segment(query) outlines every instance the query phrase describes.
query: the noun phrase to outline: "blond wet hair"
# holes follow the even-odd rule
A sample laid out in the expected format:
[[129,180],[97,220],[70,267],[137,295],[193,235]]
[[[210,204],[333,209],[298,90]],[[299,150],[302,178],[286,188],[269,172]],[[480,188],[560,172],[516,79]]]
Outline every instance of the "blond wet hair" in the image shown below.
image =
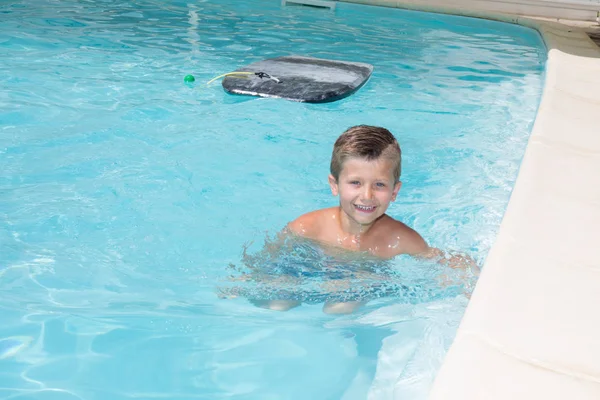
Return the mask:
[[337,182],[345,161],[350,158],[362,158],[371,161],[381,158],[387,159],[393,162],[393,169],[394,181],[398,183],[401,173],[401,150],[399,144],[393,134],[388,130],[381,127],[365,125],[358,125],[349,128],[341,134],[334,144],[330,167],[330,172]]

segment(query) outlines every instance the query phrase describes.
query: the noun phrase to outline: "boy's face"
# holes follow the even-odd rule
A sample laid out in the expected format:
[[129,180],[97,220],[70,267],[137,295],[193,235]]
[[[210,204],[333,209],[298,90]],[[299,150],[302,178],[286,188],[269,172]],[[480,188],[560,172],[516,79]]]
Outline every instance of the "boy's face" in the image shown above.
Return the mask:
[[401,185],[400,181],[395,183],[393,173],[394,163],[387,159],[382,158],[370,161],[363,158],[349,158],[344,162],[338,181],[330,174],[329,181],[333,195],[340,195],[340,206],[349,219],[361,225],[370,225],[386,212],[390,202],[395,200]]

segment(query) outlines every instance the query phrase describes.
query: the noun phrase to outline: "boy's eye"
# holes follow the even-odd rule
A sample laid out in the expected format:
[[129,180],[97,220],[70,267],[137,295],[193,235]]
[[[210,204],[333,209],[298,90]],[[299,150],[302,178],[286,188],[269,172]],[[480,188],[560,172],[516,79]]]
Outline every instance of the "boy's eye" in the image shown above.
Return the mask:
[[348,182],[352,185],[356,185],[360,184],[360,182],[355,180]]
[[377,182],[376,185],[378,187],[384,187],[386,186],[385,183],[379,182]]

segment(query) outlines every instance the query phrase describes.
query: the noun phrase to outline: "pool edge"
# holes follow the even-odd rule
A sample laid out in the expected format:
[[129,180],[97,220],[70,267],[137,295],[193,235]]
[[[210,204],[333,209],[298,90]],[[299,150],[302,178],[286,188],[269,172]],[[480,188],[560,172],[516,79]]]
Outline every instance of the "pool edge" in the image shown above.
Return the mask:
[[393,7],[481,18],[516,24],[535,29],[542,35],[548,53],[543,91],[536,117],[514,187],[495,242],[490,251],[475,291],[429,397],[433,400],[543,399],[548,400],[570,398],[581,400],[600,398],[600,320],[594,304],[600,304],[600,261],[595,252],[595,238],[600,238],[600,185],[597,181],[600,174],[600,50],[581,28],[522,16],[477,10],[468,10],[403,0],[343,0],[352,3]]

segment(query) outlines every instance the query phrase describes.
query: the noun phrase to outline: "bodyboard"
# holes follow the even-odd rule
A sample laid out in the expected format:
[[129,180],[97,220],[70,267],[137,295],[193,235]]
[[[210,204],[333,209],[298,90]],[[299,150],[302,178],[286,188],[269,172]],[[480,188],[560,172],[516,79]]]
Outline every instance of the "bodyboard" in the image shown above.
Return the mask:
[[364,63],[330,60],[299,56],[285,56],[259,61],[245,66],[235,71],[238,75],[232,74],[224,78],[221,85],[229,93],[243,95],[279,98],[294,101],[312,103],[323,103],[337,101],[352,94],[365,84],[374,69],[372,65]]

